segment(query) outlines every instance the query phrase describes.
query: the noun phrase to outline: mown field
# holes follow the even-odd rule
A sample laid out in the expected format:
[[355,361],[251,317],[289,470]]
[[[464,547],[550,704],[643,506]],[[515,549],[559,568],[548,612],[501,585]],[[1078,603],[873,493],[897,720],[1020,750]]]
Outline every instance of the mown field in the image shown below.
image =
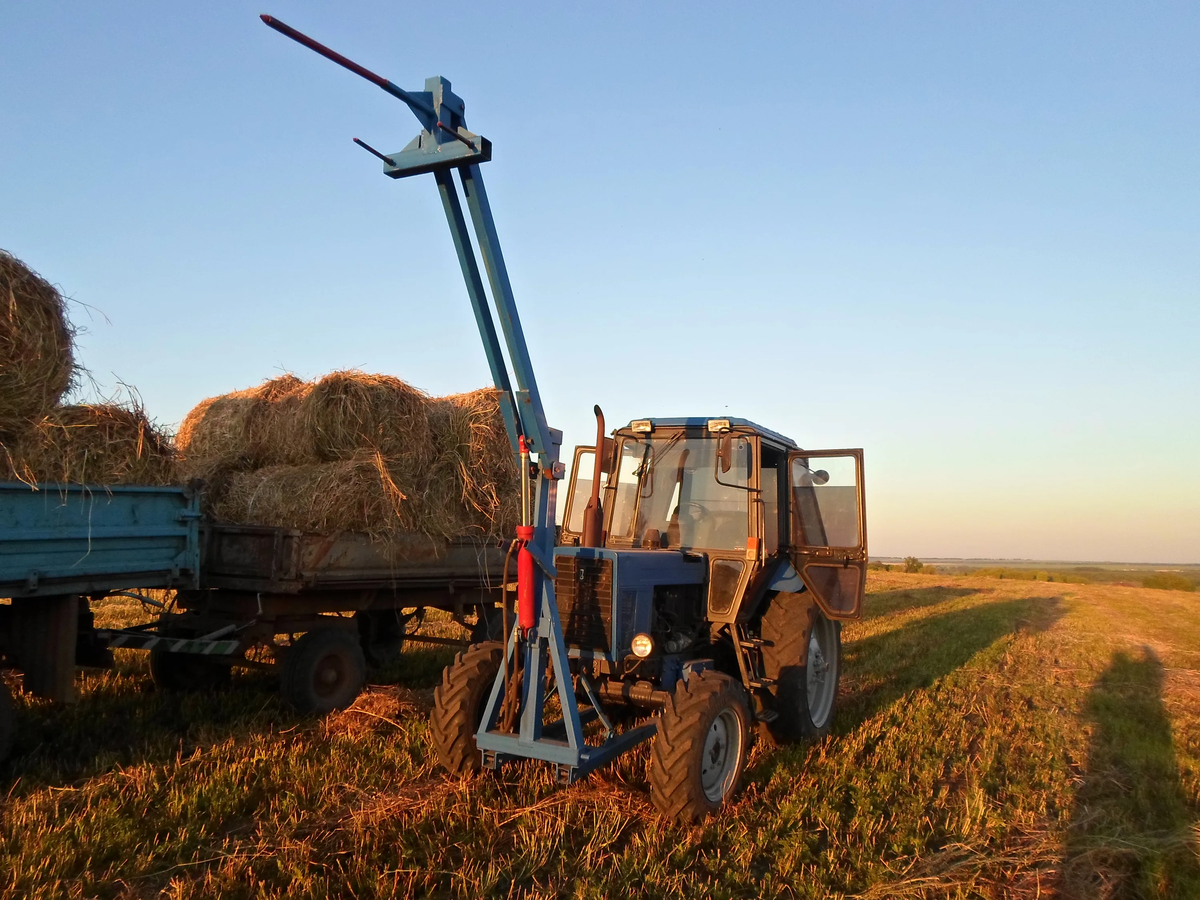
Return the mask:
[[[555,789],[543,768],[520,766],[464,783],[439,774],[426,739],[426,716],[446,653],[414,650],[393,670],[373,674],[374,685],[352,708],[322,721],[299,717],[282,706],[266,675],[239,677],[230,693],[174,697],[153,690],[141,655],[121,655],[116,672],[85,676],[80,703],[64,711],[22,700],[14,755],[0,770],[0,897],[72,897],[682,896],[695,897],[1200,897],[1197,820],[1200,802],[1200,595],[1138,588],[872,572],[866,619],[845,630],[845,666],[836,733],[820,745],[755,749],[743,792],[726,815],[691,828],[661,821],[648,803],[645,750],[569,789]],[[132,611],[116,602],[104,614],[118,622]]]

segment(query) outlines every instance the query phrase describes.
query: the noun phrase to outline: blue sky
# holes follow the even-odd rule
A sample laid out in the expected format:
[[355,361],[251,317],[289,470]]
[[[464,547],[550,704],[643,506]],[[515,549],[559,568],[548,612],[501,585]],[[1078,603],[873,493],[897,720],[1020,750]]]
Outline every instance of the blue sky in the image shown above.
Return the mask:
[[8,3],[0,11],[0,245],[28,261],[80,302],[81,356],[104,393],[127,382],[161,422],[176,423],[197,400],[290,370],[308,378],[343,366],[393,373],[437,394],[474,388],[490,380],[432,178],[392,183],[350,137],[396,151],[417,132],[401,103],[264,27],[256,15],[267,11],[410,89],[441,73],[466,101],[469,127],[494,141],[494,160],[483,168],[549,417],[572,444],[590,441],[593,402],[614,422],[650,415],[744,415],[812,447],[865,447],[872,553],[1200,563],[1200,9],[1193,4],[1034,3],[613,4],[573,5],[278,3]]

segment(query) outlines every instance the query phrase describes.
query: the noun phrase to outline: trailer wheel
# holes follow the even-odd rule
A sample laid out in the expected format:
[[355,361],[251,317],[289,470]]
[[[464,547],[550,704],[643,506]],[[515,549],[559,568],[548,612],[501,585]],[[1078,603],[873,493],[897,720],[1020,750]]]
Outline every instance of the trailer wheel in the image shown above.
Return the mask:
[[281,667],[281,693],[287,702],[302,713],[324,714],[349,706],[359,694],[365,679],[366,669],[364,655],[357,636],[349,630],[333,627],[324,627],[304,633],[286,652]]
[[766,727],[770,736],[777,743],[817,739],[828,734],[835,716],[841,658],[840,623],[825,618],[808,594],[781,592],[773,597],[761,620],[762,654],[766,676],[774,681],[769,690],[778,717]]
[[152,649],[150,653],[149,666],[152,679],[157,688],[171,692],[189,692],[215,690],[228,686],[231,680],[231,668],[201,655],[184,653],[175,653],[160,649]]
[[503,650],[499,641],[473,645],[457,655],[453,663],[444,669],[441,683],[435,691],[430,733],[441,764],[454,775],[469,775],[481,769],[481,760],[475,738],[485,707],[485,701],[501,666]]
[[[477,620],[472,629],[471,644],[481,644],[487,642],[503,642],[506,637],[503,633],[503,611],[497,608],[487,605],[478,607]],[[515,620],[510,615],[510,625]]]
[[712,670],[692,674],[686,681],[680,681],[662,712],[651,753],[650,774],[651,797],[657,809],[665,816],[687,822],[696,821],[718,809],[737,789],[748,755],[751,719],[746,694],[740,683],[727,675]]
[[6,758],[11,749],[15,730],[14,713],[11,695],[6,684],[0,679],[0,763]]

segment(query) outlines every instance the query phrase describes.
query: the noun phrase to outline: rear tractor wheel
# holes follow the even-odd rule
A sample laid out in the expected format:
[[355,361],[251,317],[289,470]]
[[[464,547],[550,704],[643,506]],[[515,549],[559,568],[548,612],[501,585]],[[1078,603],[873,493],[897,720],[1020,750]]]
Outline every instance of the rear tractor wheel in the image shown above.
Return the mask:
[[723,673],[706,671],[692,674],[686,681],[680,681],[662,712],[651,754],[650,774],[651,798],[662,815],[688,822],[696,821],[715,811],[737,791],[749,751],[751,718],[746,695],[740,683]]
[[819,739],[829,733],[835,714],[841,663],[840,624],[825,617],[808,594],[781,592],[773,596],[761,621],[762,653],[765,675],[774,682],[769,689],[773,709],[779,716],[768,725],[769,736],[777,743]]
[[468,775],[478,771],[482,763],[475,739],[488,697],[502,663],[503,649],[499,641],[473,645],[457,655],[453,663],[445,668],[441,683],[435,691],[430,733],[441,764],[454,775]]
[[282,662],[281,692],[285,700],[300,712],[322,715],[348,706],[356,699],[365,681],[366,667],[363,651],[356,634],[346,628],[325,627],[304,633],[287,651]]

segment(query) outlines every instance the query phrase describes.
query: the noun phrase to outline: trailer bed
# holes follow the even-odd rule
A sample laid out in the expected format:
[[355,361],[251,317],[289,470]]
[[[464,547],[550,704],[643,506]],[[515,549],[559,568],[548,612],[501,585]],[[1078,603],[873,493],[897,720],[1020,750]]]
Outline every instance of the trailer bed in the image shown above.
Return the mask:
[[202,538],[201,587],[207,589],[241,591],[279,595],[353,591],[389,592],[430,589],[497,589],[502,581],[506,547],[497,542],[467,539],[439,540],[421,535],[405,535],[383,542],[362,534],[348,533],[325,535],[274,527],[212,524],[205,527]]

